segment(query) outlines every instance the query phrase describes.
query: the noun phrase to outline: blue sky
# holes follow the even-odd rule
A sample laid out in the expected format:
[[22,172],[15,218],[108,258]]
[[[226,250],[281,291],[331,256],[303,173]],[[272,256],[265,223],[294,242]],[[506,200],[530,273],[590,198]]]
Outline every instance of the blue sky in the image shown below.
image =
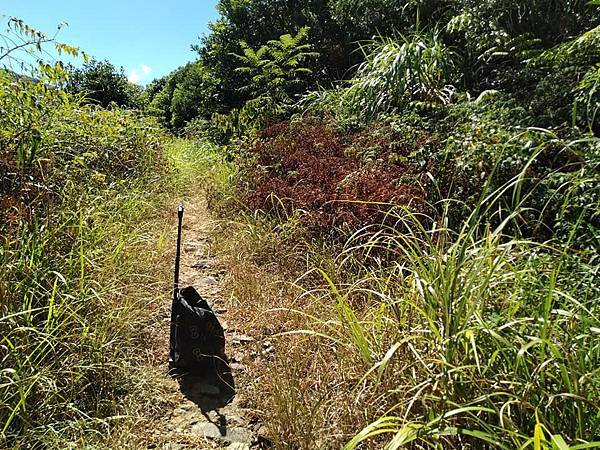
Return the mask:
[[58,37],[58,41],[78,47],[100,60],[109,59],[117,68],[122,66],[131,81],[144,85],[153,79],[166,75],[174,69],[194,59],[196,55],[190,48],[191,44],[198,42],[198,37],[208,32],[208,22],[217,19],[218,15],[215,9],[218,0],[0,0],[0,15],[17,17],[46,34],[54,34],[59,23],[67,22],[69,26],[62,29]]

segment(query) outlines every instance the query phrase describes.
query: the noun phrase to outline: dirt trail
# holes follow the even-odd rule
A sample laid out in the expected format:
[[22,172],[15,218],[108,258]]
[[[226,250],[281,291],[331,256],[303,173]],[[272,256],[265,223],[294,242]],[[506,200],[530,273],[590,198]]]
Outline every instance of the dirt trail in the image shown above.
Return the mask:
[[[255,423],[251,425],[252,415],[250,411],[242,407],[244,387],[239,385],[238,375],[245,368],[237,361],[243,359],[239,356],[251,351],[251,338],[230,329],[227,324],[227,313],[230,301],[223,297],[222,282],[225,272],[210,253],[211,234],[216,224],[209,214],[205,201],[198,197],[186,202],[183,226],[181,264],[181,286],[194,286],[202,297],[206,299],[213,309],[225,330],[226,338],[226,350],[235,383],[236,394],[232,401],[224,406],[218,402],[211,403],[214,397],[210,395],[210,386],[186,386],[167,378],[168,388],[173,394],[176,404],[171,413],[165,417],[160,430],[156,430],[157,441],[164,443],[160,448],[167,450],[227,448],[240,450],[244,449],[257,448],[256,431],[259,426]],[[169,322],[169,308],[165,308],[163,324]]]

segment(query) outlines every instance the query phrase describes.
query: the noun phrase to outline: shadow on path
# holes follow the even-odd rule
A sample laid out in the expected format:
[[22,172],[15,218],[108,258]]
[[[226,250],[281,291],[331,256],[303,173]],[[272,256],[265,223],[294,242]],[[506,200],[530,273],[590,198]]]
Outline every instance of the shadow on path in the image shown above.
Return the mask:
[[226,359],[215,358],[211,370],[206,370],[201,374],[189,374],[178,377],[180,389],[185,398],[196,404],[207,421],[196,425],[191,430],[208,438],[217,439],[227,442],[250,442],[250,435],[244,428],[232,427],[228,413],[228,408],[221,410],[233,401],[235,394],[235,384],[231,370]]
[[198,406],[204,414],[212,411],[216,411],[230,403],[233,399],[235,395],[235,384],[233,376],[227,360],[214,357],[215,363],[210,366],[201,374],[184,374],[178,378],[180,389],[184,396]]

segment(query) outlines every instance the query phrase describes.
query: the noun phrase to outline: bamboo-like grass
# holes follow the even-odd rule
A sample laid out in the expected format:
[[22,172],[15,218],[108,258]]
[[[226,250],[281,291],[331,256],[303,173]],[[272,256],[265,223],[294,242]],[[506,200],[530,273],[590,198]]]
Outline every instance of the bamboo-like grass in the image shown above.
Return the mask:
[[[383,434],[391,437],[380,442],[386,449],[411,448],[590,448],[600,446],[600,303],[595,256],[575,251],[567,245],[533,242],[505,232],[509,224],[519,214],[522,204],[499,220],[490,220],[494,206],[506,191],[519,189],[519,176],[508,185],[484,197],[458,231],[446,228],[446,213],[435,221],[398,209],[390,226],[361,230],[348,243],[333,274],[321,271],[327,288],[307,291],[306,295],[334,304],[338,313],[336,320],[314,322],[318,333],[345,347],[365,373],[358,384],[357,408],[364,390],[375,391],[386,385],[381,397],[385,411],[346,443],[345,450],[357,449],[362,442]],[[449,201],[440,208],[445,212],[453,205]]]

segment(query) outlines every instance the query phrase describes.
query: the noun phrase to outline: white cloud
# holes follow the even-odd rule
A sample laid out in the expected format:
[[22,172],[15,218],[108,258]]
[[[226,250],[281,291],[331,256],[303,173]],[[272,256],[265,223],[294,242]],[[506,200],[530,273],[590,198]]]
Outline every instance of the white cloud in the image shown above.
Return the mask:
[[138,84],[140,80],[140,76],[137,70],[134,69],[129,72],[128,78],[129,82],[136,84]]
[[146,80],[152,71],[152,68],[148,65],[142,64],[137,68],[133,69],[129,71],[128,79],[131,83],[138,84]]

